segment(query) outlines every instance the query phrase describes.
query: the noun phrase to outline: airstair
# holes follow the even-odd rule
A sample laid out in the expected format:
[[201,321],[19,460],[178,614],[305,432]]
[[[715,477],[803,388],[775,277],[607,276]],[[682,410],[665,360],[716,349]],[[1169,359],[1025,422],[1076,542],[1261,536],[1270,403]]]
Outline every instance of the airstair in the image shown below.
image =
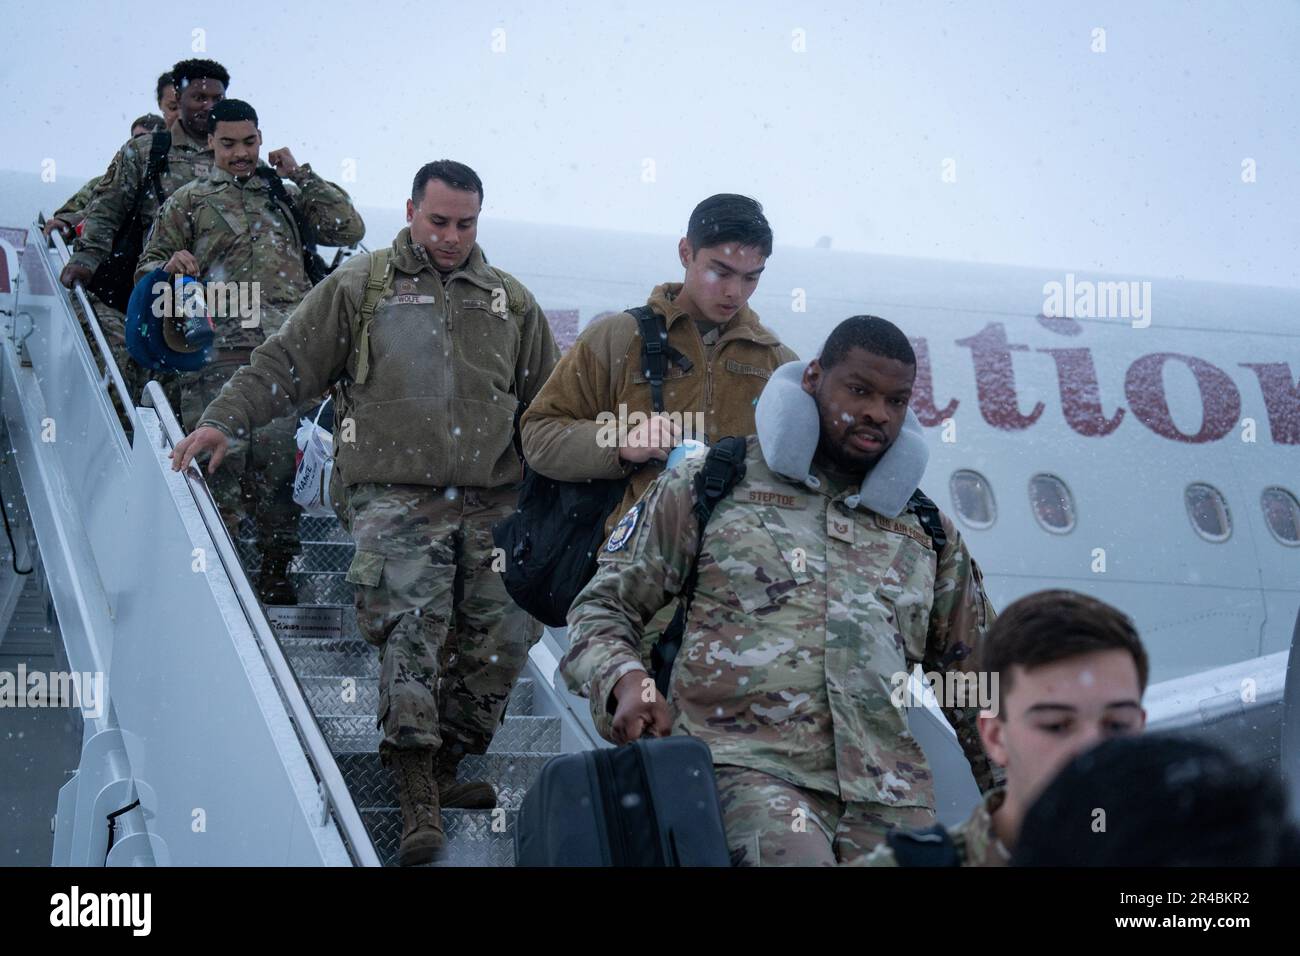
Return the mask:
[[[302,518],[302,551],[291,568],[301,601],[297,607],[263,608],[253,587],[259,562],[248,521],[232,542],[198,468],[173,473],[168,451],[183,436],[175,414],[156,382],[131,401],[83,289],[68,293],[56,280],[69,253],[57,234],[52,249],[33,225],[22,250],[5,250],[10,294],[0,294],[0,397],[4,438],[0,482],[10,539],[0,572],[0,657],[52,672],[103,676],[99,708],[63,708],[83,725],[54,814],[53,864],[60,865],[390,865],[402,827],[392,783],[376,752],[377,652],[359,636],[346,573],[353,544],[335,519]],[[563,638],[550,632],[535,646],[489,752],[463,761],[461,778],[486,779],[499,789],[498,810],[444,810],[448,849],[442,865],[513,865],[513,826],[522,796],[551,755],[598,745],[583,702],[555,685]],[[77,314],[88,317],[88,340]]]

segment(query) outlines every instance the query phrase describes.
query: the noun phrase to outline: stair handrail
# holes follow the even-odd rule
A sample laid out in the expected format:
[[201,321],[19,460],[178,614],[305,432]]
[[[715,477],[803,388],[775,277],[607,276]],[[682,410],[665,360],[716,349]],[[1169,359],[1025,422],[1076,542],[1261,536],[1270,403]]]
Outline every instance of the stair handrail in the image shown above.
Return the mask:
[[[129,418],[134,434],[139,434],[139,423],[136,416],[134,400],[126,386],[99,322],[97,313],[91,305],[84,287],[80,281],[75,281],[71,290],[82,311],[106,370],[100,380],[100,386],[107,389],[110,384],[117,391],[121,405]],[[69,262],[70,253],[62,236],[56,229],[50,236],[59,258],[61,270]]]
[[[213,542],[239,604],[270,668],[321,787],[322,797],[332,811],[356,863],[362,866],[380,866],[381,862],[327,742],[280,646],[249,582],[198,463],[193,460],[184,473],[189,490]],[[185,434],[162,388],[157,381],[149,381],[143,390],[143,404],[156,412],[166,444],[173,449]]]

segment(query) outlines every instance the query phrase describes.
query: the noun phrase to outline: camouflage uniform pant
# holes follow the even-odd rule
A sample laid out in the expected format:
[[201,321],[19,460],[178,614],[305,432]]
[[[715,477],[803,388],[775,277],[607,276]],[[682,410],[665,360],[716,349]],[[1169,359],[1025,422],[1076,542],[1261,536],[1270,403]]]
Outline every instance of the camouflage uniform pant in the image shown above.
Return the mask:
[[[300,550],[298,527],[300,510],[291,495],[296,463],[296,413],[275,420],[255,430],[250,440],[235,440],[215,474],[204,475],[228,529],[235,538],[240,515],[249,514],[256,522],[258,547],[265,567],[269,561],[286,561]],[[193,431],[206,407],[241,366],[240,362],[214,362],[198,372],[179,374],[180,414],[186,432]]]
[[[140,404],[145,385],[152,380],[157,380],[162,384],[171,403],[176,406],[179,400],[176,374],[151,370],[139,365],[131,356],[126,346],[124,314],[91,295],[89,299],[95,312],[98,323],[121,375],[131,402],[136,405]],[[99,355],[98,349],[85,316],[78,311],[79,318],[93,357]],[[123,410],[118,408],[125,427],[130,428]],[[100,364],[96,357],[96,367]]]
[[355,585],[358,620],[363,637],[381,650],[378,725],[384,730],[381,753],[403,748],[443,748],[456,757],[485,752],[501,722],[509,693],[525,663],[529,649],[541,637],[541,626],[512,602],[495,568],[491,526],[513,511],[518,489],[442,489],[423,486],[363,484],[351,487],[338,510],[358,548],[346,579]]
[[744,768],[720,765],[715,767],[728,845],[734,866],[830,866],[862,859],[884,840],[886,832],[895,827],[928,827],[936,821],[933,810],[923,807],[892,807],[874,803],[844,803],[835,795],[799,787],[771,775]]

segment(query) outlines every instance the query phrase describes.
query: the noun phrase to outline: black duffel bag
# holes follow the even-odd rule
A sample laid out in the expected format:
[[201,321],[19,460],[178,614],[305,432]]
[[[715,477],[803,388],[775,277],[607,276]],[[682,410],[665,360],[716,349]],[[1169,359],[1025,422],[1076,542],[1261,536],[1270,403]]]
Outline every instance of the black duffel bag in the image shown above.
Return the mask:
[[580,591],[595,574],[597,556],[606,539],[605,522],[624,497],[628,479],[598,479],[585,482],[556,481],[526,467],[517,510],[493,528],[494,544],[505,553],[505,569],[502,573],[506,589],[517,604],[535,618],[552,627],[565,626],[567,611]]

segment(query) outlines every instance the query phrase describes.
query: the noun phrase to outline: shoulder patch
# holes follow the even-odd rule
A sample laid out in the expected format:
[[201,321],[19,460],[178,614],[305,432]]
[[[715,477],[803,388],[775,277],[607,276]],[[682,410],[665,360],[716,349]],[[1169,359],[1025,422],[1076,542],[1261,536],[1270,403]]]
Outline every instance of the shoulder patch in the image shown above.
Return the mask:
[[120,153],[115,155],[108,168],[101,178],[96,188],[100,189],[108,187],[116,180],[119,169]]
[[619,521],[613,530],[606,546],[606,551],[612,553],[622,550],[634,531],[640,515],[640,503],[632,507]]

